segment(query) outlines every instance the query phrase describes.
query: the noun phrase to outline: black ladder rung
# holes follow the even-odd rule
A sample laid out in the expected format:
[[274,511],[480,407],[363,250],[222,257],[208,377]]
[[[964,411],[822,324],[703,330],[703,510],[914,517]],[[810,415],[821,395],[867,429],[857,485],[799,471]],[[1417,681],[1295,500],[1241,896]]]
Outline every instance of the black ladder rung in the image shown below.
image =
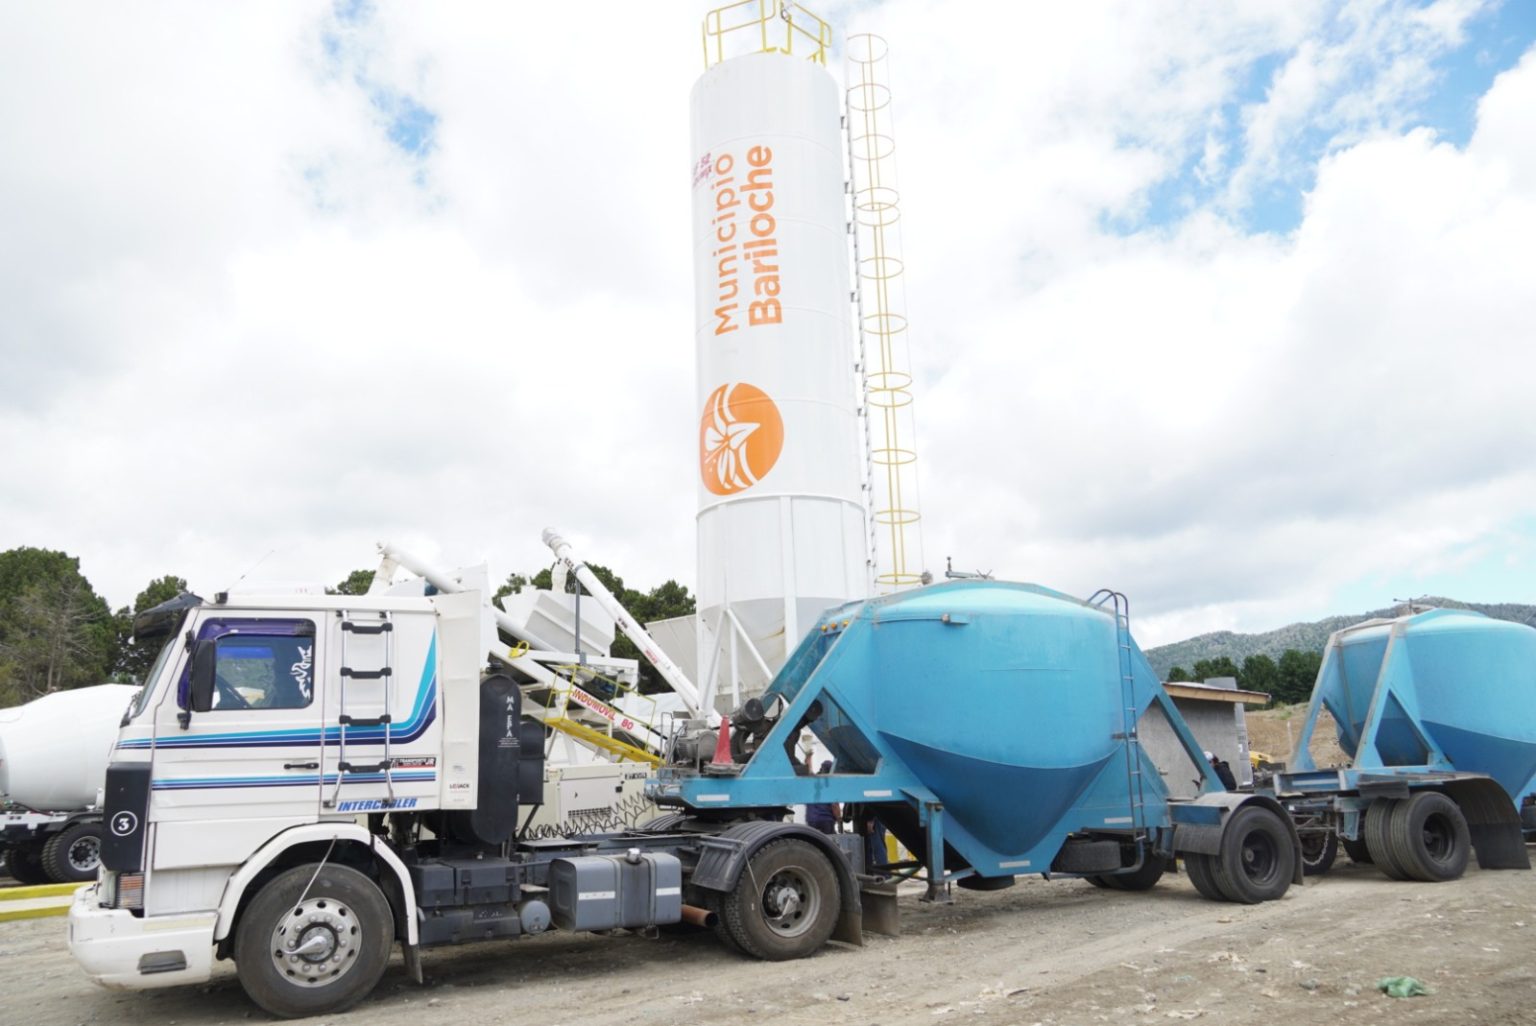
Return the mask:
[[376,635],[393,631],[392,621],[385,621],[375,624],[366,624],[349,621],[343,621],[340,628],[345,632],[350,632],[361,635]]
[[374,773],[386,771],[389,767],[389,761],[381,761],[373,764],[358,764],[347,762],[341,762],[338,766],[339,771],[343,773]]
[[381,679],[392,675],[392,670],[389,666],[378,670],[361,670],[343,666],[340,671],[340,676],[363,680]]
[[339,717],[339,724],[366,727],[388,725],[393,721],[389,713],[378,717],[369,718],[355,717],[344,714]]

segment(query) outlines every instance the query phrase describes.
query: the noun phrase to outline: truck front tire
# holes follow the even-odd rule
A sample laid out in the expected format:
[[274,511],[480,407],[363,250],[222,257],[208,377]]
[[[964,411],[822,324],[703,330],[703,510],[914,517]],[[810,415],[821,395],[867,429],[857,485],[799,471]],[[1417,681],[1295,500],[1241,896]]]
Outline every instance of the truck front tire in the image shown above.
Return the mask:
[[77,822],[66,827],[48,839],[41,852],[42,867],[53,881],[61,883],[85,882],[96,879],[100,862],[102,831],[101,824],[92,822]]
[[289,870],[268,881],[247,907],[236,929],[234,951],[239,981],[252,1001],[275,1016],[294,1017],[335,1013],[351,1007],[373,990],[384,971],[394,941],[394,923],[388,901],[377,885],[360,871],[344,866],[307,864]]

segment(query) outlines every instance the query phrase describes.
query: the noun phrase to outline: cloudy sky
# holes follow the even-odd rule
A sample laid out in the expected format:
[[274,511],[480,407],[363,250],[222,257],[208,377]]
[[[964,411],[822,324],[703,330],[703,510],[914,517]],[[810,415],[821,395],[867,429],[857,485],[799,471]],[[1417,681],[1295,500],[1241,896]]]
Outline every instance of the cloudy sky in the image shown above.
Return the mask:
[[[538,531],[553,524],[634,585],[693,579],[696,442],[689,218],[688,90],[700,72],[700,3],[549,5],[263,3],[3,6],[0,19],[0,544],[67,549],[113,605],[127,603],[149,578],[174,571],[208,594],[241,577],[334,581],[372,561],[373,541],[389,536],[455,564],[486,560],[495,576],[548,563]],[[884,35],[891,51],[927,565],[986,569],[1083,594],[1108,584],[1129,592],[1144,645],[1218,628],[1261,629],[1428,592],[1476,600],[1536,601],[1536,5],[1527,0],[970,3],[824,3],[834,23]]]

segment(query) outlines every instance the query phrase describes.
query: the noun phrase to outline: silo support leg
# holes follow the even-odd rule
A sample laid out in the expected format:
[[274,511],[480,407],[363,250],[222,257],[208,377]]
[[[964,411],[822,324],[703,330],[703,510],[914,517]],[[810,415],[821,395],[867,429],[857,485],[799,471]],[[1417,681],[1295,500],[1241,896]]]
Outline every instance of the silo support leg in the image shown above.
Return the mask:
[[942,825],[943,813],[942,805],[938,802],[924,801],[921,806],[921,815],[925,829],[926,844],[925,865],[927,872],[928,885],[922,901],[946,904],[953,903],[945,878],[944,846]]

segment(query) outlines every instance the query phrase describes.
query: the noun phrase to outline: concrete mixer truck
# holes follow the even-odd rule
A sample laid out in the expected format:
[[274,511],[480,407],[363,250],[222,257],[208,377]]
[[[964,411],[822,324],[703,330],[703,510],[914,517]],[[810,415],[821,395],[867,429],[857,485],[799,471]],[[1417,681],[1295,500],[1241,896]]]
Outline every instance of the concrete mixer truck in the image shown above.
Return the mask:
[[0,816],[0,852],[11,875],[18,883],[81,882],[96,878],[102,832],[101,801],[106,768],[124,712],[139,689],[128,685],[107,684],[49,694],[21,706],[0,710],[0,798],[6,809]]
[[[498,641],[488,606],[475,591],[349,596],[253,592],[184,599],[140,614],[137,638],[164,637],[161,657],[123,723],[107,773],[101,876],[76,895],[69,916],[69,948],[89,976],[111,987],[146,988],[206,981],[216,959],[232,958],[246,994],[280,1017],[331,1013],[356,1003],[376,985],[396,942],[418,981],[427,947],[564,930],[643,930],[681,922],[712,928],[725,944],[751,957],[779,960],[809,956],[831,939],[860,944],[865,930],[888,930],[896,901],[890,876],[926,878],[928,900],[951,901],[951,885],[982,890],[1009,886],[1019,873],[1086,878],[1102,887],[1146,891],[1181,856],[1214,898],[1249,903],[1275,899],[1301,878],[1296,831],[1272,796],[1223,792],[1185,724],[1131,639],[1124,597],[1107,592],[1086,603],[1036,586],[964,580],[849,605],[824,614],[766,692],[726,717],[706,715],[678,724],[649,795],[669,812],[636,830],[532,840],[519,835],[528,810],[540,801],[544,728],[523,715],[523,692]],[[920,855],[913,864],[867,873],[861,837],[824,834],[789,819],[791,805],[860,802]],[[1138,736],[1145,715],[1165,716],[1205,791],[1191,800],[1170,799]],[[795,751],[807,731],[835,757],[833,773],[805,776]]]

